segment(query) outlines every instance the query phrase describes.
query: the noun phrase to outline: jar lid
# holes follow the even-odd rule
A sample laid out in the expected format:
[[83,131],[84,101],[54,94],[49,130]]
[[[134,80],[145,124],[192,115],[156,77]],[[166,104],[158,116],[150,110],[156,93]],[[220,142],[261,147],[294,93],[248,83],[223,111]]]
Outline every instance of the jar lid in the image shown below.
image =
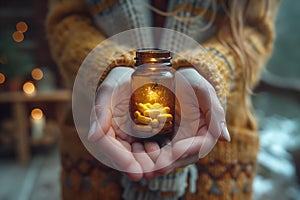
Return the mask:
[[171,65],[170,61],[172,57],[171,56],[171,52],[167,50],[164,50],[156,48],[144,48],[142,49],[137,49],[136,51],[136,55],[135,59],[136,61],[136,65],[140,65],[146,63],[170,63],[167,65]]

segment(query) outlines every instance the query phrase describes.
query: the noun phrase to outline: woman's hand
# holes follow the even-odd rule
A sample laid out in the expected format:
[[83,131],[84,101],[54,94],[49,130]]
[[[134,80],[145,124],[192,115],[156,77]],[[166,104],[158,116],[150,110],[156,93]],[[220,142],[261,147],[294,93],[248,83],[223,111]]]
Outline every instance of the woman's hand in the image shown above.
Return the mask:
[[161,149],[161,153],[156,161],[156,169],[158,173],[165,174],[179,167],[183,167],[196,162],[201,158],[202,158],[210,152],[218,140],[218,139],[230,141],[230,136],[227,129],[225,119],[225,113],[211,84],[204,79],[194,68],[184,68],[176,71],[176,96],[180,105],[180,110],[176,112],[180,115],[180,122],[177,121],[177,132],[174,138],[166,146]]
[[[144,177],[148,178],[153,176],[151,172],[154,170],[154,163],[145,150],[144,144],[140,142],[135,138],[130,135],[130,125],[129,106],[131,87],[131,75],[134,69],[123,67],[117,67],[112,70],[98,89],[94,111],[91,115],[91,124],[88,136],[89,141],[95,142],[104,157],[102,160],[109,161],[108,165],[120,171],[124,172],[133,180],[137,181]],[[146,146],[151,148],[151,143],[145,143]]]

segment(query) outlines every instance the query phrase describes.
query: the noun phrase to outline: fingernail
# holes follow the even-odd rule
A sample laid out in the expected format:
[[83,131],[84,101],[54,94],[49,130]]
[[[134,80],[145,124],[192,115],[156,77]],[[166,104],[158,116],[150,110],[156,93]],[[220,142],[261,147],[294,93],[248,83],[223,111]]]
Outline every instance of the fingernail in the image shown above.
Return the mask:
[[231,140],[231,138],[225,122],[222,122],[221,125],[222,131],[221,136],[228,142],[232,141]]
[[88,134],[88,139],[89,141],[93,141],[93,138],[92,137],[95,133],[97,124],[95,120],[90,127]]
[[202,151],[200,150],[198,154],[198,158],[201,159],[204,157],[205,157],[206,154]]

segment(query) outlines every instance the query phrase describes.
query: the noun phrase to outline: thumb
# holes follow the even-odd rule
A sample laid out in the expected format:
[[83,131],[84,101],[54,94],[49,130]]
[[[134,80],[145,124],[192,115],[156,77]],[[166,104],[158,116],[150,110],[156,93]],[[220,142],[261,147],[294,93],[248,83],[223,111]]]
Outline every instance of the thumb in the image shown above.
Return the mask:
[[225,119],[225,113],[214,88],[210,83],[193,68],[181,69],[180,72],[183,76],[189,83],[192,86],[196,96],[200,110],[204,115],[208,130],[214,137],[216,139],[220,138],[220,140],[225,140],[230,141],[230,136],[226,126]]
[[88,140],[93,141],[99,140],[102,136],[108,132],[110,127],[111,127],[112,118],[111,105],[111,99],[113,87],[108,85],[105,83],[98,88],[95,104],[95,105],[91,113],[90,120],[91,124],[90,129],[88,135]]
[[206,121],[208,130],[214,137],[219,139],[220,140],[225,140],[229,142],[230,142],[230,137],[226,124],[226,115],[224,109],[221,104],[213,86],[203,78],[203,83],[202,81],[204,87],[199,87],[202,89],[196,88],[199,90],[196,94],[198,98],[200,107],[205,116]]

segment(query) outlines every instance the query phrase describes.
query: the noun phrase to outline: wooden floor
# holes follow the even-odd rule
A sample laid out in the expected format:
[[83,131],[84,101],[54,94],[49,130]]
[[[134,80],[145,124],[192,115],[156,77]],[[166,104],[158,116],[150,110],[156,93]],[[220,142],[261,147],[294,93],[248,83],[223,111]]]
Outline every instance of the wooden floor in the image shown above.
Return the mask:
[[59,175],[60,171],[59,156],[58,150],[59,149],[55,148],[47,152],[39,153],[34,155],[32,160],[29,164],[25,166],[21,166],[15,159],[11,158],[0,158],[0,199],[3,200],[59,200],[60,198],[60,194]]

